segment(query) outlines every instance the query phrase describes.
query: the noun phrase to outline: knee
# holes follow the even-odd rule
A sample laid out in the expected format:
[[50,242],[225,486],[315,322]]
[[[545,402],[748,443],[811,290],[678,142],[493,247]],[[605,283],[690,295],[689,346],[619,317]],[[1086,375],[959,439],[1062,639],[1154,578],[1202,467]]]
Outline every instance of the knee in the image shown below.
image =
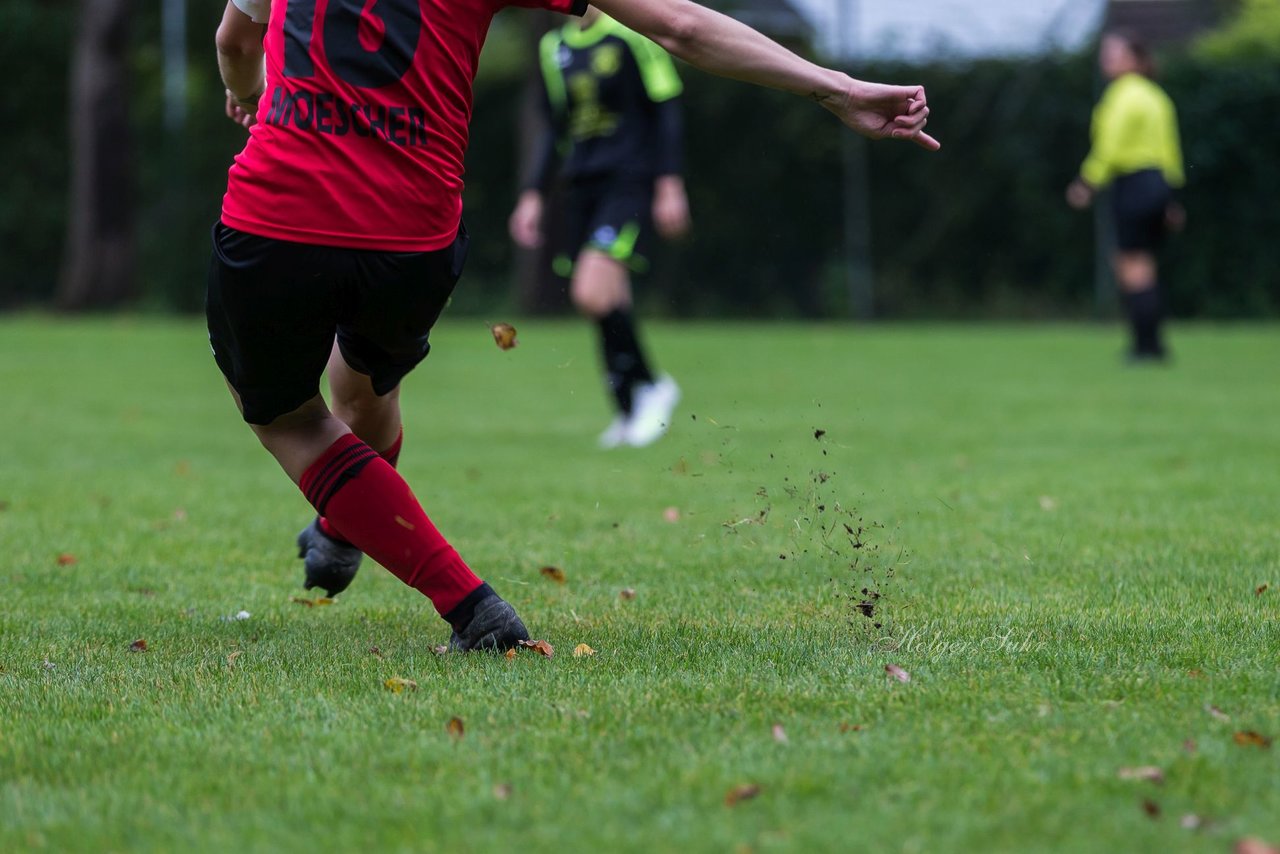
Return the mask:
[[604,301],[596,288],[589,283],[579,279],[572,281],[570,292],[571,302],[580,314],[589,317],[600,317],[607,313],[607,309],[604,305]]
[[371,387],[363,388],[348,387],[334,390],[332,404],[335,413],[344,421],[350,424],[381,418],[396,404],[399,391],[398,387],[387,394],[380,396],[375,393]]

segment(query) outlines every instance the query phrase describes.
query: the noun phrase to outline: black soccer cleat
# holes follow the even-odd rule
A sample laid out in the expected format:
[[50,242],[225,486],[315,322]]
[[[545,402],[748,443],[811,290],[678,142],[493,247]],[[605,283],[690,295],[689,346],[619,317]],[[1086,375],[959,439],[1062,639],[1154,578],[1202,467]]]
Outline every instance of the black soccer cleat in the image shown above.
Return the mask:
[[318,516],[298,536],[296,541],[299,549],[299,558],[304,559],[305,575],[304,587],[309,590],[318,587],[324,589],[329,597],[333,597],[347,588],[354,579],[364,554],[353,545],[335,540],[320,529]]
[[519,641],[530,639],[528,631],[512,606],[495,593],[476,604],[472,618],[461,631],[454,631],[449,642],[450,650],[463,652],[477,650],[503,651],[516,647]]

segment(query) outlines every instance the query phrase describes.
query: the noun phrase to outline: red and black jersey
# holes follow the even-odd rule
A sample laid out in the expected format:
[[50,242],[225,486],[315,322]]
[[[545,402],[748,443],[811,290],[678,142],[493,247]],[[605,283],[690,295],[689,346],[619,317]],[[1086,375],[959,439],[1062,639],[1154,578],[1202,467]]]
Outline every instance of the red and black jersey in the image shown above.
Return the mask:
[[265,40],[267,84],[248,143],[231,167],[221,220],[230,227],[253,234],[304,243],[397,251],[432,251],[451,244],[458,231],[473,82],[479,55],[493,15],[504,6],[519,5],[577,14],[585,12],[586,0],[272,0]]

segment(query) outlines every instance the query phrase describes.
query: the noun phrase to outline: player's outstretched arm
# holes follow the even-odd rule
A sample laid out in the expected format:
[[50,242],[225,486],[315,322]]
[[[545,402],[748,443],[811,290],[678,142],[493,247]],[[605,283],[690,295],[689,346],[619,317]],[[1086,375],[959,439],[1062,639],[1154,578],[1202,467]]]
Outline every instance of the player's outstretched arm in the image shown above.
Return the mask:
[[687,0],[592,0],[593,4],[614,19],[654,40],[670,53],[707,72],[806,96],[836,114],[847,126],[867,137],[911,140],[928,150],[937,150],[941,145],[924,131],[929,111],[922,86],[893,86],[856,80],[841,72],[811,63],[738,21]]

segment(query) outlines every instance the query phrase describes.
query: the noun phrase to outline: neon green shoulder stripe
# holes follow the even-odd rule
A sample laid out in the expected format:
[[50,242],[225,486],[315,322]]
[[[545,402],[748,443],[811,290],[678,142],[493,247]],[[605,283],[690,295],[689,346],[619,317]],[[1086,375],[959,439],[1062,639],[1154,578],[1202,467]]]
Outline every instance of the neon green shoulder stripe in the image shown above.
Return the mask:
[[663,102],[678,96],[683,92],[683,85],[674,63],[665,50],[648,38],[627,28],[619,23],[612,22],[616,28],[613,33],[628,44],[636,61],[642,80],[649,98],[654,102]]
[[539,54],[541,71],[550,103],[554,111],[561,111],[566,108],[567,98],[565,80],[558,61],[558,55],[563,39],[560,30],[553,30],[546,33],[542,38],[539,45]]

